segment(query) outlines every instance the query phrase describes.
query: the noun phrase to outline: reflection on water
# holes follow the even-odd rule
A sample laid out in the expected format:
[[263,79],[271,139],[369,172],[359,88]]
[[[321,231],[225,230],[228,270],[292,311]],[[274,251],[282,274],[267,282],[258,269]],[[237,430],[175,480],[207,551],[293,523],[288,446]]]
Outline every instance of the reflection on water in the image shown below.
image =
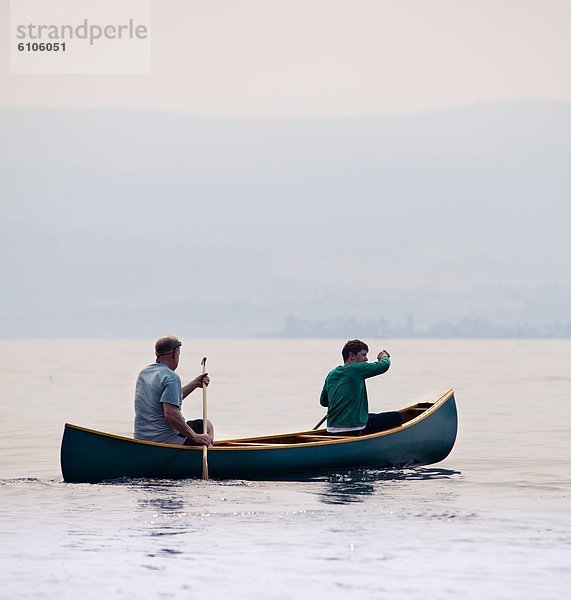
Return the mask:
[[422,480],[426,481],[446,479],[450,479],[455,475],[460,475],[461,471],[435,468],[416,468],[414,469],[395,469],[383,470],[361,469],[353,470],[342,473],[331,474],[326,479],[327,485],[319,494],[321,501],[326,504],[347,504],[359,502],[363,502],[364,497],[382,492],[384,488],[379,483],[392,483],[415,480]]
[[322,502],[326,504],[346,504],[364,501],[362,496],[370,495],[375,492],[375,485],[359,482],[337,482],[331,484],[319,494]]
[[100,485],[111,486],[116,485],[128,491],[136,494],[138,507],[144,511],[149,510],[160,513],[164,516],[181,514],[184,511],[187,499],[187,497],[184,492],[184,488],[188,486],[188,480],[150,479],[142,479],[118,478],[118,479],[106,481]]
[[425,480],[446,479],[450,478],[454,475],[458,475],[462,473],[456,470],[422,467],[417,468],[403,469],[355,469],[340,473],[331,474],[327,480],[330,482],[342,481],[343,482],[365,482],[415,480]]
[[[318,475],[291,474],[288,479],[280,479],[284,483],[297,483],[301,486],[311,484],[310,489],[315,489],[312,484],[321,484],[317,495],[323,504],[347,504],[363,502],[367,496],[383,493],[387,491],[387,485],[413,481],[427,481],[450,480],[461,475],[461,471],[431,467],[418,467],[401,469],[355,469]],[[195,480],[156,480],[123,478],[112,482],[106,482],[105,485],[120,485],[135,492],[138,496],[136,505],[144,511],[149,510],[160,514],[162,520],[187,514],[190,489],[202,482]],[[234,480],[230,481],[221,481],[211,480],[210,485],[214,484],[219,488],[225,486],[249,487],[258,485],[257,483]],[[174,535],[179,532],[173,530],[173,523],[166,522],[162,532],[155,531],[150,535]]]
[[148,553],[147,556],[152,558],[159,557],[173,557],[178,555],[183,554],[183,551],[175,549],[167,548],[160,548],[157,552],[153,553]]
[[170,497],[155,497],[153,498],[144,498],[138,499],[138,503],[139,507],[145,509],[150,508],[159,511],[164,514],[175,513],[180,513],[184,507],[184,503],[182,500]]

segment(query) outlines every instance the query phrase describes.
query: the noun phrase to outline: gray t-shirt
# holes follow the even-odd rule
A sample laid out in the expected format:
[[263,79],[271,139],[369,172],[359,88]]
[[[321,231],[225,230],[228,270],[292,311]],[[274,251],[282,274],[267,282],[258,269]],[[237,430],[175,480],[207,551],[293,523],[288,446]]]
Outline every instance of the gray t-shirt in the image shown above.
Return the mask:
[[139,374],[136,384],[134,407],[135,407],[134,436],[137,439],[164,443],[181,444],[184,440],[174,428],[165,419],[163,409],[163,403],[168,403],[180,407],[182,403],[182,390],[180,377],[163,363],[155,362],[144,368]]

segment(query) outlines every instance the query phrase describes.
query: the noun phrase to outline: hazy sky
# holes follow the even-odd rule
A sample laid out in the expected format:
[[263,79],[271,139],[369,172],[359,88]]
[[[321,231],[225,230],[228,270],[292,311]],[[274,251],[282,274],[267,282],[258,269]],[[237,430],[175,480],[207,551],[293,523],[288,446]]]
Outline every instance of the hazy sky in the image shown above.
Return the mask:
[[[151,75],[71,76],[8,75],[8,41],[5,34],[1,39],[0,106],[133,106],[183,110],[199,114],[267,116],[383,114],[486,101],[513,99],[571,100],[571,79],[568,74],[571,57],[571,1],[565,0],[167,0],[153,1],[152,46],[153,71]],[[8,22],[9,1],[0,0],[0,21]]]
[[[384,319],[400,324],[412,313],[418,326],[475,315],[500,323],[571,324],[568,155],[571,142],[571,0],[155,0],[152,23],[152,73],[148,75],[10,75],[7,35],[0,37],[0,267],[8,291],[0,301],[0,335],[157,335],[165,331],[189,331],[203,335],[248,335],[279,331],[286,317]],[[157,288],[154,276],[165,268],[160,248],[169,248],[168,281],[182,280],[176,294]],[[328,119],[249,119],[207,118],[201,115],[232,117],[340,117]],[[0,23],[8,22],[8,0],[0,0]],[[347,239],[363,241],[358,252],[347,252]],[[50,111],[44,107],[79,107],[85,110]],[[99,107],[125,107],[129,110],[87,110]],[[34,107],[45,109],[20,111],[8,107]]]

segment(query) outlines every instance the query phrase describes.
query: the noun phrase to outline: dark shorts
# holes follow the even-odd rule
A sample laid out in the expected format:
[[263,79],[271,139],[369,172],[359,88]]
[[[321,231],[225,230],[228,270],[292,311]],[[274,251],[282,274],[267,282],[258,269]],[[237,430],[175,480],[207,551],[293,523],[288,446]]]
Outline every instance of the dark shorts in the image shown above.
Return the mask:
[[[203,419],[197,419],[195,420],[191,420],[186,422],[189,427],[195,432],[199,434],[203,433]],[[184,440],[183,445],[194,445],[193,442],[181,434],[178,435]]]
[[329,435],[346,436],[355,436],[366,435],[383,431],[401,426],[403,423],[403,418],[401,413],[397,411],[392,412],[376,413],[369,413],[367,423],[364,429],[344,432],[328,432]]

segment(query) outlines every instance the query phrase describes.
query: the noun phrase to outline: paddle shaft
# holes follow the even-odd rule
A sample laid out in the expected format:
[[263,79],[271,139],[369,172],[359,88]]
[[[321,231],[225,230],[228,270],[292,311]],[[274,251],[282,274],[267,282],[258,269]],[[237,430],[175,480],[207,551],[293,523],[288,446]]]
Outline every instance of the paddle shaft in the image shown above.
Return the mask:
[[315,430],[319,428],[324,422],[327,418],[327,413],[313,428],[313,430]]
[[[203,380],[202,388],[203,406],[203,434],[207,434],[207,389],[206,385]],[[208,462],[207,447],[205,444],[203,447],[203,454],[202,477],[203,480],[208,480]],[[204,357],[202,361],[202,374],[206,374],[206,357]]]

